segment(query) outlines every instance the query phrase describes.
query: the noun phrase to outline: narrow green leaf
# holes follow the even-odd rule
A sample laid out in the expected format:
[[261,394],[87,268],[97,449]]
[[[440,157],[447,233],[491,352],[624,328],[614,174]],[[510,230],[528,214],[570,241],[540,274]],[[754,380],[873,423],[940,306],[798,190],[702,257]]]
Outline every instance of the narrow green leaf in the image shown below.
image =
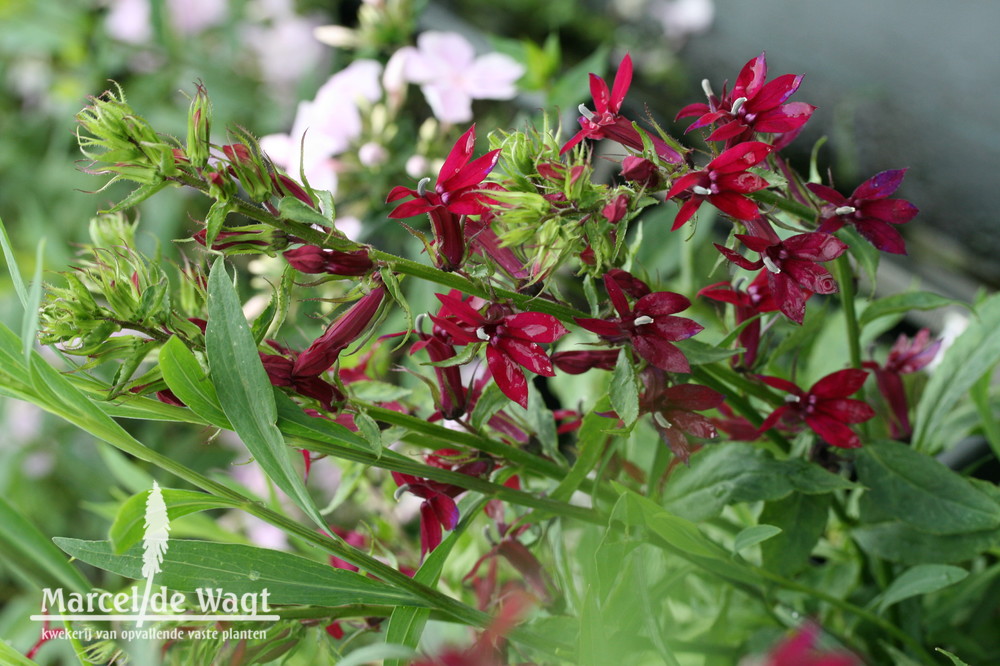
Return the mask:
[[354,421],[368,446],[368,447],[377,457],[381,458],[383,445],[382,440],[382,433],[377,423],[363,410],[359,410],[355,415]]
[[234,205],[228,200],[216,200],[211,206],[205,218],[206,232],[205,247],[211,248],[223,226],[228,215],[234,209]]
[[982,375],[973,385],[970,391],[970,395],[975,405],[980,418],[980,423],[983,433],[995,456],[1000,461],[1000,423],[990,404],[990,392],[993,372],[991,368]]
[[942,564],[924,564],[915,566],[897,577],[881,595],[876,602],[876,606],[881,613],[891,606],[901,601],[917,596],[932,593],[961,581],[969,575],[968,571],[959,567]]
[[[404,591],[356,572],[331,567],[327,564],[289,553],[246,545],[170,539],[156,583],[173,590],[192,592],[199,588],[221,588],[226,592],[238,594],[258,593],[265,589],[269,591],[268,604],[293,604],[331,606],[354,604],[394,604],[424,606],[424,602]],[[142,549],[139,543],[122,555],[115,555],[109,541],[88,541],[56,537],[54,542],[69,555],[96,567],[132,579],[142,579]]]
[[910,291],[878,299],[871,303],[862,313],[859,318],[859,325],[863,327],[881,317],[908,312],[912,310],[930,310],[954,304],[963,304],[962,302],[947,298],[930,292],[918,291]]
[[406,333],[400,337],[400,341],[393,349],[393,351],[402,347],[407,343],[415,327],[415,323],[414,316],[408,302],[403,293],[397,275],[388,267],[383,267],[379,272],[385,285],[395,302],[401,306],[406,317]]
[[429,361],[420,364],[422,365],[436,367],[450,367],[468,364],[477,355],[481,348],[480,344],[472,344],[464,347],[461,352],[457,353],[454,357],[449,358],[439,361]]
[[14,287],[23,308],[27,311],[29,302],[27,289],[18,267],[13,249],[2,218],[0,218],[0,243]]
[[63,588],[84,593],[90,589],[90,585],[86,579],[67,559],[35,525],[27,520],[0,495],[0,554],[4,563],[16,569],[40,588]]
[[494,415],[510,402],[495,383],[490,383],[483,391],[473,410],[470,420],[472,427],[478,430],[484,426]]
[[810,555],[824,532],[828,521],[831,496],[827,494],[823,495],[812,495],[799,492],[794,492],[783,499],[767,502],[759,517],[760,522],[774,525],[783,529],[781,533],[761,545],[762,564],[769,570],[787,577],[791,576],[803,569],[808,565]]
[[638,387],[632,360],[628,353],[619,353],[615,367],[613,371],[609,388],[609,394],[612,407],[627,428],[633,425],[639,416],[639,402]]
[[1000,294],[994,294],[977,305],[975,316],[968,327],[944,353],[942,360],[931,377],[916,408],[914,423],[913,448],[919,451],[934,452],[942,449],[949,442],[943,442],[941,430],[954,405],[966,394],[987,368],[995,367],[1000,360],[1000,335],[996,335],[1000,327]]
[[900,443],[886,441],[870,443],[858,451],[856,462],[859,479],[867,488],[868,499],[882,514],[902,521],[923,532],[942,535],[967,533],[1000,528],[1000,504],[988,495],[976,488],[963,477],[932,458]]
[[739,532],[734,539],[733,550],[734,554],[739,553],[748,548],[768,540],[778,535],[784,531],[781,528],[773,525],[761,524],[748,527]]
[[273,389],[261,362],[257,348],[241,308],[239,299],[220,256],[210,271],[208,293],[208,319],[206,342],[212,382],[226,416],[259,465],[271,480],[323,529],[328,527],[306,489],[302,478],[292,465],[289,448],[276,424],[277,414]]
[[591,412],[586,415],[577,434],[577,458],[572,468],[552,493],[552,498],[561,501],[568,501],[600,459],[609,436],[607,431],[616,426],[616,420],[602,415],[598,412],[606,411],[610,403],[608,398],[602,398]]
[[957,656],[952,653],[945,650],[941,648],[935,648],[935,651],[940,653],[948,657],[951,661],[954,666],[970,666],[968,664]]
[[679,348],[692,366],[709,364],[728,359],[738,353],[738,350],[728,349],[711,345],[692,339],[687,339],[672,343]]
[[852,530],[851,535],[866,552],[883,559],[908,565],[957,563],[966,561],[992,548],[1000,547],[1000,531],[994,529],[960,534],[938,535],[920,531],[905,522],[896,520],[863,526]]
[[848,226],[841,229],[837,234],[843,236],[847,244],[849,253],[864,270],[871,285],[877,284],[877,275],[881,252],[852,228]]
[[40,313],[39,306],[41,302],[43,289],[42,274],[45,241],[44,237],[37,246],[35,271],[31,285],[28,291],[22,322],[22,339],[25,362],[29,362],[34,345],[38,327]]
[[156,182],[141,185],[132,191],[124,198],[108,209],[100,211],[102,213],[113,213],[131,208],[154,195],[172,182],[163,180]]
[[174,336],[161,348],[159,355],[159,364],[164,380],[173,393],[193,411],[207,421],[221,428],[233,429],[220,404],[215,387],[207,376],[194,355],[178,337]]
[[0,639],[0,662],[8,666],[38,666],[37,662],[30,660],[4,641]]
[[362,246],[355,242],[343,237],[339,232],[335,231],[331,222],[326,216],[312,208],[294,196],[286,196],[279,201],[278,207],[281,217],[305,224],[321,226],[331,231],[324,240],[324,245],[329,248],[342,251],[355,250]]
[[[109,530],[109,539],[116,554],[124,553],[143,538],[146,505],[149,494],[147,490],[135,494],[121,505]],[[199,492],[165,488],[161,489],[163,500],[167,508],[168,519],[172,521],[182,516],[202,511],[226,507],[239,507],[237,502]]]

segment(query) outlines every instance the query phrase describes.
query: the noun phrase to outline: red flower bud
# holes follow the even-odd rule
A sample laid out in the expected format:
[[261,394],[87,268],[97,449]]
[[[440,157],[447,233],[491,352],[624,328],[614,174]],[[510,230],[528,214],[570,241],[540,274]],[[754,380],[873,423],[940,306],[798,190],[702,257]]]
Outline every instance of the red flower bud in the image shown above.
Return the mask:
[[298,248],[284,252],[283,255],[294,268],[305,273],[316,274],[325,273],[344,276],[355,276],[364,275],[371,271],[374,265],[369,256],[367,250],[360,250],[348,252],[326,249],[311,245],[304,245]]
[[318,376],[330,368],[336,360],[340,352],[364,333],[377,314],[386,293],[386,287],[380,285],[358,301],[345,313],[328,327],[325,333],[318,338],[296,359],[292,373],[299,377]]

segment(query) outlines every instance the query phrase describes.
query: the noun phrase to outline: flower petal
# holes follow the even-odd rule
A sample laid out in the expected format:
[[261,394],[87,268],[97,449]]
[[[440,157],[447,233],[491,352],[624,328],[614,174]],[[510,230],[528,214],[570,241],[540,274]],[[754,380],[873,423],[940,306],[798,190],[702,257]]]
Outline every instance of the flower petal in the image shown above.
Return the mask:
[[526,409],[528,402],[528,385],[523,373],[514,361],[490,344],[486,350],[487,364],[496,384],[504,395]]
[[619,320],[607,320],[592,318],[574,318],[575,322],[584,329],[606,338],[615,338],[620,337],[623,333]]
[[680,350],[675,346],[658,335],[646,335],[640,334],[632,337],[632,343],[635,350],[640,356],[656,367],[667,372],[686,373],[692,372],[689,363]]
[[554,376],[552,364],[544,350],[536,343],[508,337],[501,337],[496,344],[496,347],[513,361],[537,374],[545,376]]
[[808,392],[822,399],[845,398],[857,392],[865,382],[868,375],[866,371],[858,369],[845,369],[826,376],[815,383]]
[[690,301],[685,296],[671,292],[654,292],[642,297],[636,302],[634,310],[635,316],[647,315],[655,318],[661,315],[670,315],[684,310],[690,307]]
[[864,182],[856,188],[851,197],[852,200],[871,199],[885,198],[894,192],[900,185],[907,169],[889,170],[879,173]]
[[508,328],[510,335],[535,342],[546,343],[554,342],[569,332],[558,319],[551,315],[535,312],[525,312],[508,316],[503,319],[504,326]]
[[861,446],[861,442],[857,434],[852,431],[848,426],[836,419],[819,413],[815,413],[805,417],[806,424],[825,441],[829,444],[841,448],[857,448]]

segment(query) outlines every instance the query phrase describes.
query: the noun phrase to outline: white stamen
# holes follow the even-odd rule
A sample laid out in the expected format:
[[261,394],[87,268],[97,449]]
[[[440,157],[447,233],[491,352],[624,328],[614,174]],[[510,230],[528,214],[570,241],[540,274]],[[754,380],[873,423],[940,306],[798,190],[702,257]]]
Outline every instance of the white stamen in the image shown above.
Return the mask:
[[712,194],[712,190],[698,185],[692,186],[692,192],[697,195],[704,196],[708,196]]
[[578,107],[578,112],[588,120],[593,120],[595,114],[587,108],[584,104],[580,104]]
[[417,192],[419,197],[424,197],[426,193],[426,185],[432,180],[428,177],[425,177],[418,182],[417,187]]
[[762,259],[764,264],[769,271],[775,274],[781,274],[781,269],[774,262],[769,256],[763,256]]
[[665,429],[669,429],[672,428],[672,424],[659,412],[653,412],[653,420],[660,426]]
[[842,206],[835,209],[834,212],[837,215],[847,215],[852,214],[856,212],[856,208],[851,206]]
[[480,340],[485,341],[490,341],[490,336],[486,332],[483,327],[479,327],[476,331],[476,335]]
[[647,315],[643,315],[638,317],[634,320],[634,324],[637,326],[649,324],[654,322],[653,318]]
[[714,95],[711,86],[710,81],[706,78],[701,81],[701,86],[707,98],[712,98]]
[[745,97],[741,97],[734,100],[731,109],[731,114],[736,115],[739,111],[745,102],[746,104],[747,98]]
[[786,403],[796,403],[800,402],[800,396],[792,394],[787,394],[784,399]]
[[403,493],[407,492],[410,488],[410,484],[405,484],[399,487],[394,493],[393,497],[395,501],[399,501]]

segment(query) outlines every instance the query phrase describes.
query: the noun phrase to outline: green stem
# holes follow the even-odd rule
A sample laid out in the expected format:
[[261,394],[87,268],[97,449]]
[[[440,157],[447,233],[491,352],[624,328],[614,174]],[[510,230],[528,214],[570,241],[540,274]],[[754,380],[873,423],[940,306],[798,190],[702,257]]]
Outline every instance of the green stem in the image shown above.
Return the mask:
[[761,190],[750,193],[746,196],[760,203],[773,206],[783,211],[791,214],[803,220],[814,221],[817,216],[817,211],[810,207],[790,199],[781,196],[775,192],[767,190]]
[[834,269],[840,289],[840,297],[845,316],[851,363],[852,367],[859,369],[862,367],[860,343],[860,329],[857,318],[855,306],[855,291],[854,274],[850,265],[849,256],[845,253],[834,260]]

